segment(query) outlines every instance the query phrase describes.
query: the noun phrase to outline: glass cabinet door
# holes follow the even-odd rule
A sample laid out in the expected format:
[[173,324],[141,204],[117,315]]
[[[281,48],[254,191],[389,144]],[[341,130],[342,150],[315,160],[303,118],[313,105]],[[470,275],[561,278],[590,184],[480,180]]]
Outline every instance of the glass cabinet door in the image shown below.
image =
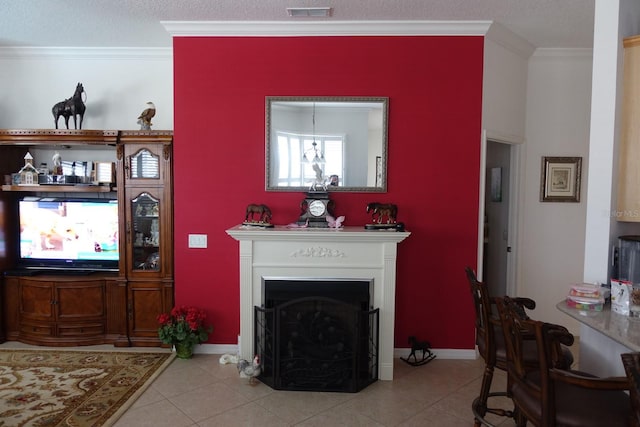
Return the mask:
[[130,156],[129,159],[130,179],[157,179],[160,177],[159,164],[159,156],[152,153],[149,149],[143,148],[136,153]]
[[131,200],[132,236],[132,270],[137,271],[160,271],[160,264],[160,201],[147,192],[143,192]]

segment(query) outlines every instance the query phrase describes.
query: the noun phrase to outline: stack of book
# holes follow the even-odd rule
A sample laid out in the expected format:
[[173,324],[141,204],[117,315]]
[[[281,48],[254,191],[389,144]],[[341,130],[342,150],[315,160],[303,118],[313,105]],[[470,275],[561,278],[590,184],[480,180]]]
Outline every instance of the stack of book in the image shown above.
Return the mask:
[[575,284],[570,287],[569,293],[566,298],[567,306],[581,310],[588,311],[602,311],[605,301],[605,297],[600,286],[591,284]]

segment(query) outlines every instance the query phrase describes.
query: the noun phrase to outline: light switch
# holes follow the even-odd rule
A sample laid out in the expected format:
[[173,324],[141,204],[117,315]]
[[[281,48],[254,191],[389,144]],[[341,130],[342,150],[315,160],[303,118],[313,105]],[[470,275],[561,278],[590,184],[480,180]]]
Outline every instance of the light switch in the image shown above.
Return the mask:
[[189,234],[188,237],[188,247],[191,248],[207,248],[207,235],[205,234]]

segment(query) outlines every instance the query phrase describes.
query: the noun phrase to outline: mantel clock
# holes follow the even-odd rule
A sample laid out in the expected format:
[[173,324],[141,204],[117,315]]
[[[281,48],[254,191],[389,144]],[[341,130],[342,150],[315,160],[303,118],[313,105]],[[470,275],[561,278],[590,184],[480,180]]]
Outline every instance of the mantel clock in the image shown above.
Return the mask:
[[297,224],[302,225],[307,225],[308,227],[319,228],[324,228],[328,227],[327,216],[333,215],[333,209],[334,203],[329,197],[328,191],[311,191],[306,193],[307,195],[300,205],[301,209],[301,214]]

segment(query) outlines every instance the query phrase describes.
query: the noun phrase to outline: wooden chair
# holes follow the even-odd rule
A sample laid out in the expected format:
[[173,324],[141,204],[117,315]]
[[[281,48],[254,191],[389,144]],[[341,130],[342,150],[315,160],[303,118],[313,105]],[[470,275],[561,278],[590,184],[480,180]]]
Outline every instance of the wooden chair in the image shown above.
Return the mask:
[[[479,353],[485,362],[485,367],[479,396],[472,402],[472,410],[475,418],[474,425],[478,426],[482,425],[493,426],[485,418],[486,414],[494,414],[499,416],[514,417],[513,411],[508,409],[489,407],[488,402],[490,397],[509,396],[508,391],[490,392],[494,372],[496,368],[507,372],[507,355],[502,328],[502,323],[496,307],[496,298],[492,298],[489,294],[486,284],[478,280],[473,268],[467,267],[465,269],[470,286],[476,313],[476,343]],[[538,362],[536,349],[531,336],[531,343],[526,344],[526,361],[527,369],[536,369]],[[535,309],[535,302],[528,298],[514,298],[520,308],[522,316],[526,316],[525,309],[531,310]],[[558,358],[562,363],[564,367],[570,367],[573,362],[573,357],[569,349],[563,348]]]
[[[513,413],[511,409],[488,407],[489,397],[507,396],[507,391],[490,392],[493,377],[495,368],[507,371],[506,352],[500,318],[494,308],[495,301],[490,296],[486,285],[478,280],[475,273],[469,266],[465,269],[470,286],[476,314],[475,324],[476,332],[476,343],[480,356],[485,360],[485,367],[479,396],[472,403],[472,410],[475,418],[474,423],[476,427],[482,425],[491,425],[485,418],[487,413],[503,416],[512,417]],[[522,304],[530,309],[535,308],[535,301],[527,299],[521,299]]]
[[628,381],[629,379],[631,408],[632,410],[630,425],[634,427],[640,427],[640,353],[625,353],[621,355],[622,362],[624,367]]
[[[562,364],[558,359],[560,345],[571,345],[574,337],[562,326],[542,322],[522,317],[519,305],[507,296],[497,301],[503,328],[508,357],[509,391],[515,406],[516,420],[518,426],[524,426],[529,422],[536,426],[552,427],[557,425],[582,427],[597,426],[629,426],[631,407],[628,395],[623,391],[629,389],[629,383],[626,377],[599,378],[582,372],[558,368]],[[533,335],[538,355],[538,369],[531,371],[526,364],[524,344],[531,341]]]

